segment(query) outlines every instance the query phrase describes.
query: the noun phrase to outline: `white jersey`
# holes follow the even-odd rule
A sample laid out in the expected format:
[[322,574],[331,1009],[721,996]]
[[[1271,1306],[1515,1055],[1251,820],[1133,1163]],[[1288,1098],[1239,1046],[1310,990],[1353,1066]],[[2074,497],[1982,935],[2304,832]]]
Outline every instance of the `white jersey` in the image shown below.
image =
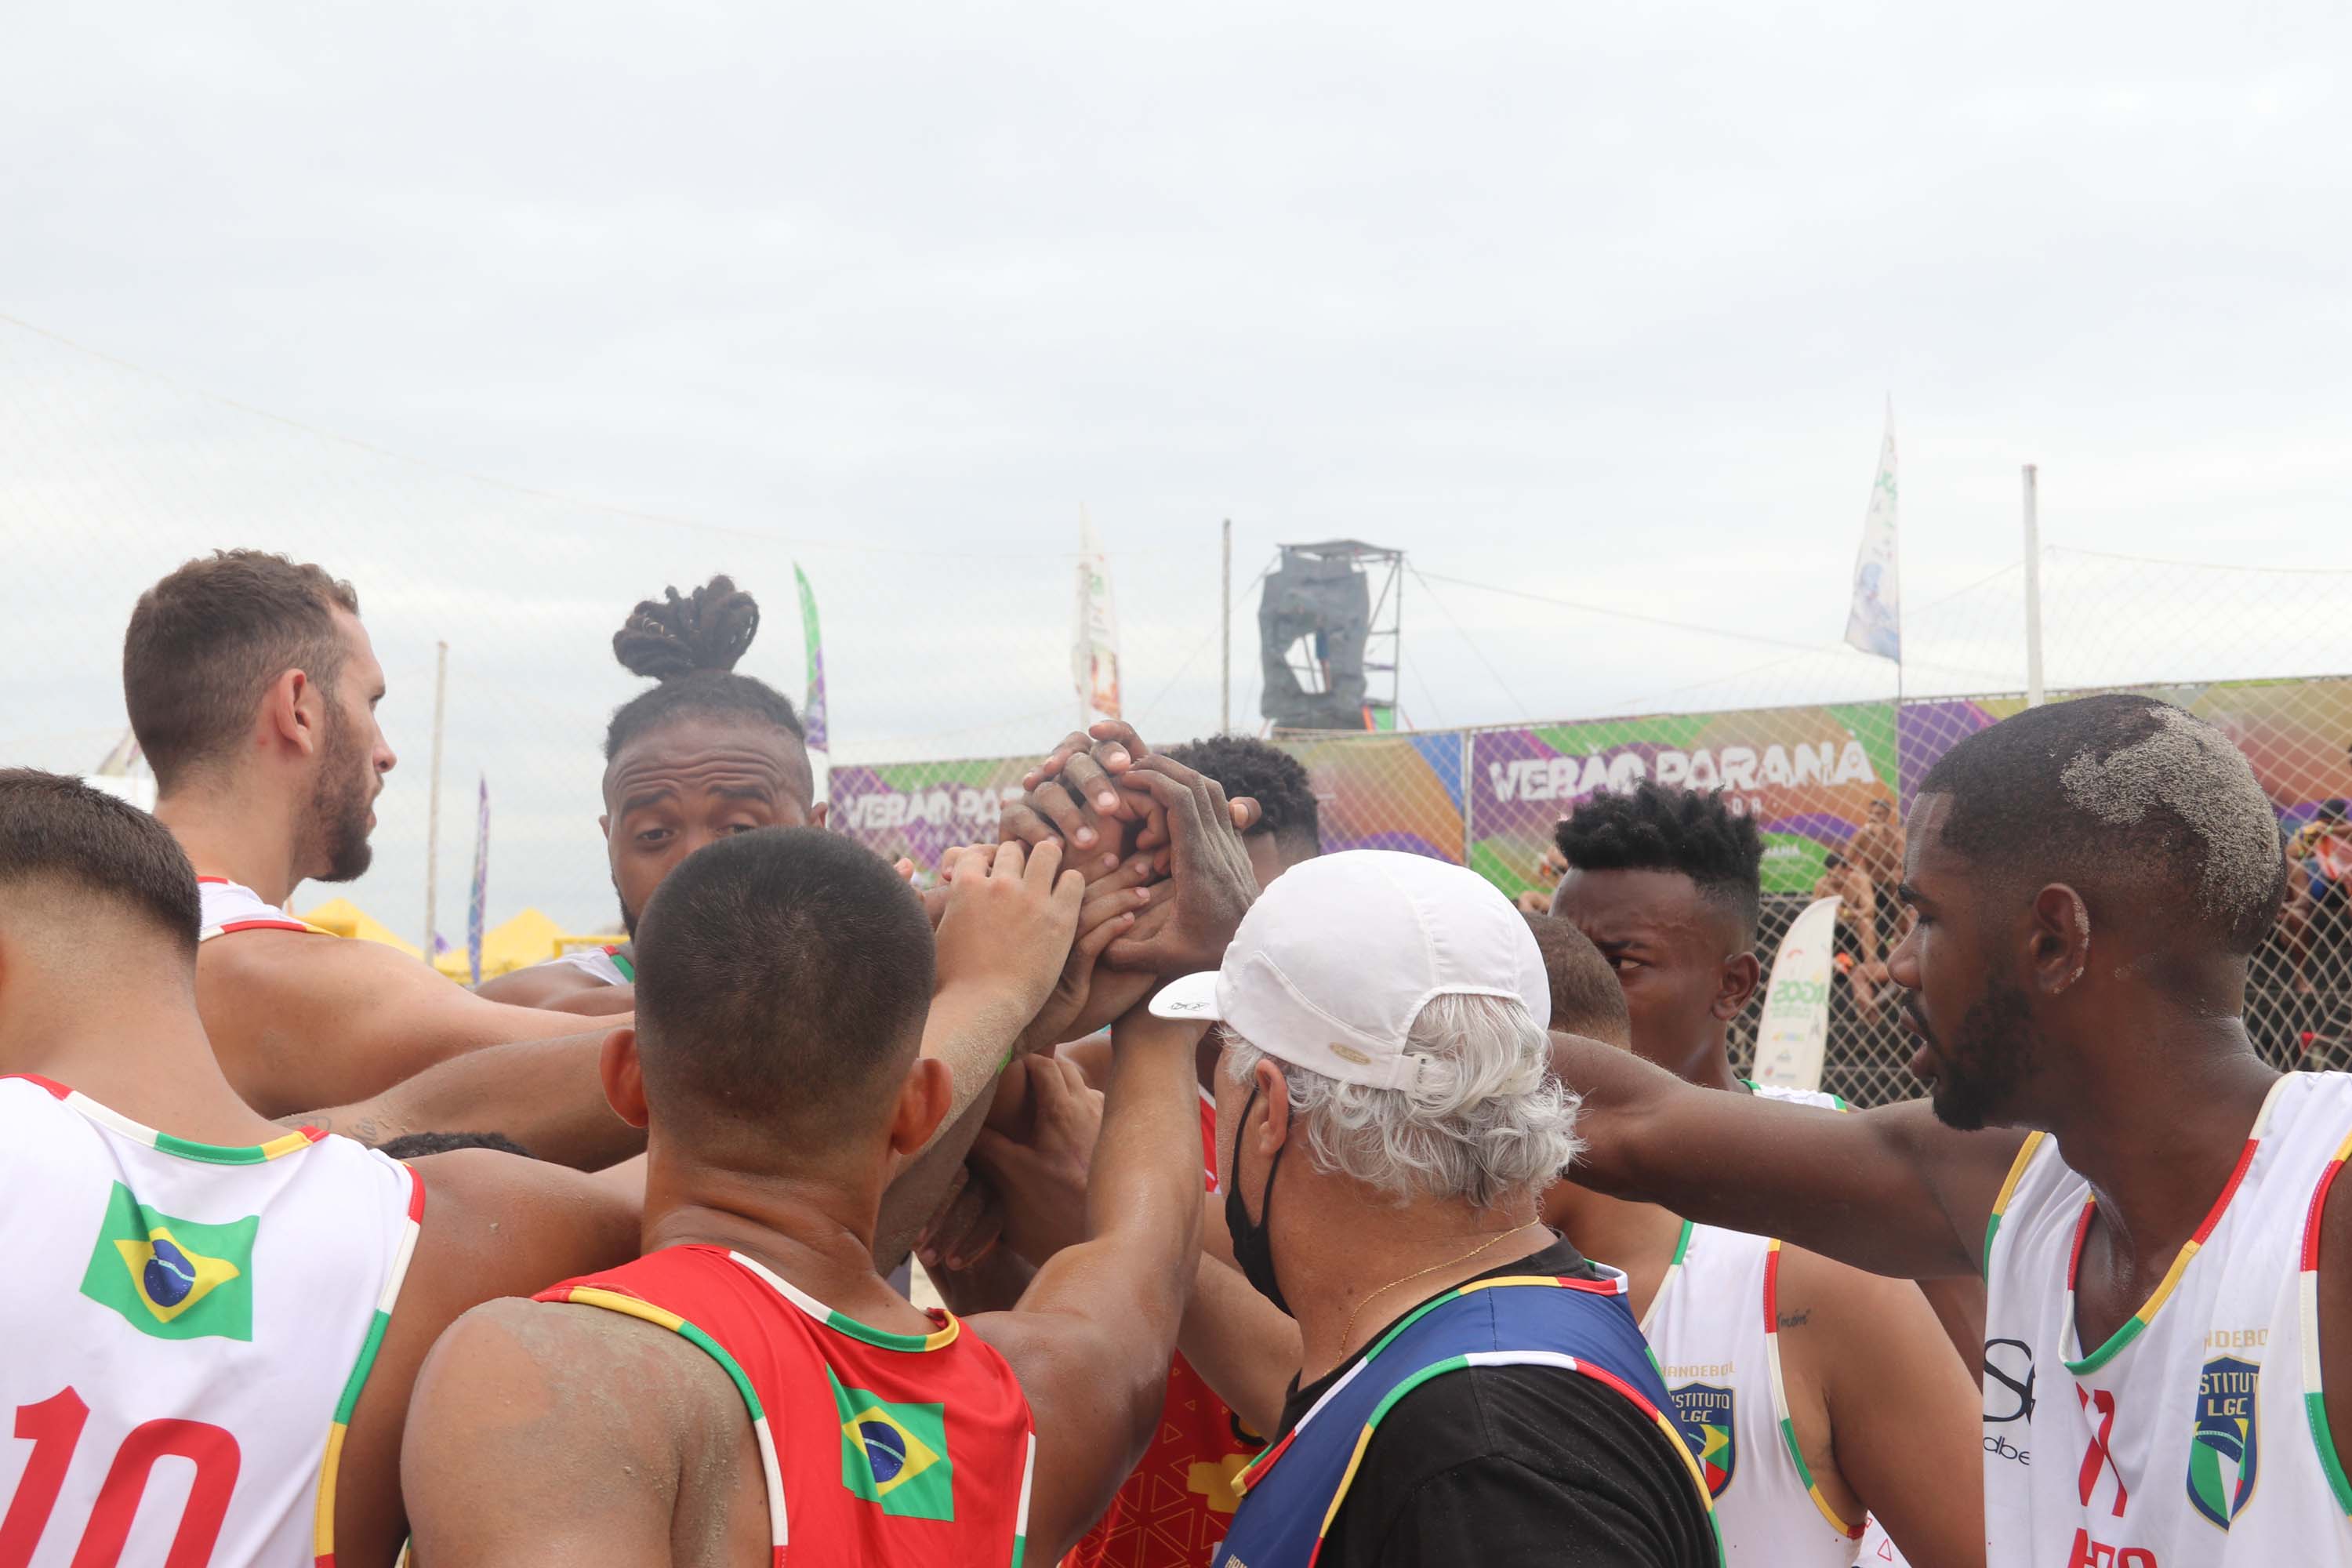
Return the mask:
[[1674,1418],[1709,1489],[1725,1561],[1786,1568],[1843,1568],[1854,1563],[1862,1525],[1841,1520],[1814,1485],[1790,1427],[1779,1352],[1776,1297],[1779,1241],[1685,1221],[1675,1256],[1641,1323],[1672,1399]]
[[2352,1145],[2352,1075],[2286,1074],[2268,1094],[2232,1177],[2146,1304],[2105,1342],[2085,1354],[2077,1339],[2073,1276],[2094,1203],[2086,1182],[2064,1163],[2055,1140],[2035,1133],[2021,1152],[1989,1222],[1985,1469],[1990,1562],[2021,1568],[2221,1568],[2352,1562],[2352,1489],[2327,1438],[2317,1353],[2316,1278],[2319,1200]]
[[210,941],[226,934],[255,930],[271,930],[331,934],[293,916],[280,907],[268,903],[248,888],[217,877],[198,878],[201,907],[200,941]]
[[1745,1079],[1741,1081],[1751,1094],[1760,1098],[1842,1111],[1851,1110],[1851,1105],[1841,1097],[1821,1090],[1764,1085]]
[[[1859,1554],[1856,1561],[1872,1568],[1907,1568],[1907,1563],[1875,1516],[1866,1514]],[[1852,1106],[1841,1097],[1822,1090],[1762,1085],[1750,1080],[1741,1080],[1747,1089],[1757,1097],[1841,1111],[1852,1110]]]
[[587,974],[600,984],[608,985],[632,984],[634,981],[634,963],[627,952],[627,944],[616,944],[568,952],[544,962],[573,968]]
[[0,1300],[0,1406],[18,1440],[0,1445],[0,1560],[31,1568],[119,1563],[331,1567],[335,1470],[344,1431],[374,1356],[416,1237],[424,1189],[410,1170],[349,1140],[305,1131],[247,1149],[188,1142],[140,1126],[63,1087],[33,1078],[0,1078],[0,1173],[13,1200],[0,1205],[0,1250],[11,1279]]

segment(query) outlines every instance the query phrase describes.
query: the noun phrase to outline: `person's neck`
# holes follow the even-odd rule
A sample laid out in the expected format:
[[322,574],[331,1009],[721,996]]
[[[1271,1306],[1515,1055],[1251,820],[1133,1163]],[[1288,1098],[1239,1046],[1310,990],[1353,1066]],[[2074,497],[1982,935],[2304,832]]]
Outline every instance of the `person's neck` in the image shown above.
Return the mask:
[[1386,1196],[1343,1177],[1283,1180],[1276,1196],[1275,1247],[1283,1292],[1297,1316],[1302,1341],[1301,1386],[1328,1375],[1412,1308],[1458,1284],[1542,1249],[1552,1238],[1541,1224],[1533,1194],[1519,1196],[1502,1208],[1481,1210],[1464,1203],[1419,1199],[1400,1209]]
[[1743,1087],[1731,1067],[1727,1037],[1718,1030],[1671,1060],[1651,1056],[1648,1059],[1696,1087],[1736,1090]]
[[238,1148],[268,1142],[288,1131],[248,1108],[223,1076],[196,1010],[192,989],[173,992],[142,987],[139,994],[105,994],[80,987],[47,1006],[19,1001],[0,1030],[0,1073],[35,1075],[63,1085],[134,1121],[186,1141]]
[[1661,1205],[1617,1198],[1564,1181],[1546,1192],[1545,1215],[1588,1259],[1623,1270],[1628,1278],[1628,1303],[1637,1321],[1646,1314],[1670,1265],[1685,1222]]
[[2139,1264],[2169,1258],[2204,1221],[2239,1159],[2265,1098],[2281,1075],[2255,1054],[2239,1018],[2173,1015],[2103,1020],[2099,1031],[2107,1040],[2130,1042],[2128,1050],[2074,1054],[2075,1072],[2050,1096],[2054,1107],[2042,1122],[2058,1142],[2063,1160],[2091,1186],[2115,1257]]
[[926,1332],[929,1320],[895,1293],[875,1270],[872,1250],[880,1199],[879,1184],[848,1183],[818,1172],[754,1173],[728,1169],[689,1157],[656,1130],[649,1137],[643,1246],[646,1253],[669,1246],[705,1245],[741,1253],[835,1310],[888,1332]]
[[159,799],[153,814],[173,833],[200,876],[220,876],[246,886],[268,903],[283,906],[308,872],[298,864],[294,806],[256,781],[241,779],[184,787]]

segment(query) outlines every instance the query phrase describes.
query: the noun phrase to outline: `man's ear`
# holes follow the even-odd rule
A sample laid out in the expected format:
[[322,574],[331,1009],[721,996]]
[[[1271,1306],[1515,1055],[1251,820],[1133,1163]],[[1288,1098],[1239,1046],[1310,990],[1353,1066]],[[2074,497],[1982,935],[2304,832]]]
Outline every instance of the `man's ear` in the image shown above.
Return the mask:
[[810,812],[808,821],[809,825],[822,829],[827,826],[829,816],[829,802],[820,802],[814,805]]
[[611,829],[611,819],[609,814],[600,815],[598,819],[600,830],[609,844]]
[[635,1027],[625,1026],[613,1031],[604,1040],[600,1056],[600,1076],[609,1105],[628,1126],[643,1129],[648,1124],[649,1113],[643,1080]]
[[299,668],[290,668],[281,672],[264,691],[259,717],[263,734],[270,740],[286,743],[305,753],[317,751],[323,738],[324,708],[318,687]]
[[2076,890],[2063,884],[2051,884],[2039,890],[2032,901],[2027,936],[2027,971],[2037,992],[2053,997],[2071,988],[2087,969],[2092,930],[2087,903]]
[[1292,1125],[1286,1075],[1271,1058],[1262,1058],[1253,1069],[1253,1078],[1258,1092],[1252,1114],[1260,1120],[1261,1131],[1254,1134],[1246,1122],[1237,1134],[1238,1138],[1255,1138],[1260,1157],[1268,1159],[1286,1142]]
[[1760,963],[1751,950],[1725,960],[1719,973],[1717,992],[1711,1005],[1711,1015],[1718,1020],[1728,1021],[1737,1017],[1745,1010],[1761,983],[1762,973]]
[[953,1100],[953,1073],[948,1064],[935,1058],[917,1057],[903,1081],[888,1130],[891,1152],[902,1161],[918,1154],[946,1117]]

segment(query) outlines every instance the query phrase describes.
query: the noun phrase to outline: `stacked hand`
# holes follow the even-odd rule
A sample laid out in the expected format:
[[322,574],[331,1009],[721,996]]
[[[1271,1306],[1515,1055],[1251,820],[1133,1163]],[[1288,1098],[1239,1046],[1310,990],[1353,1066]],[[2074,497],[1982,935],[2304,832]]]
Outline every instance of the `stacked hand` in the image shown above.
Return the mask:
[[[1072,733],[1024,781],[1027,795],[1003,813],[1003,837],[1034,846],[1065,839],[1088,878],[1111,881],[1133,876],[1133,858],[1148,856],[1154,876],[1169,879],[1166,889],[1149,885],[1150,905],[1099,951],[1104,969],[1164,977],[1215,966],[1231,932],[1258,891],[1242,836],[1261,815],[1254,800],[1227,801],[1216,782],[1147,747],[1130,727],[1116,721],[1095,724],[1091,735]],[[1088,1006],[1085,1015],[1099,1023],[1117,1016]]]
[[941,863],[947,889],[936,931],[936,990],[968,984],[984,987],[1022,1020],[1033,1018],[1053,991],[1069,955],[1085,897],[1084,879],[1075,871],[1064,871],[1061,845],[1045,842],[1030,850],[1014,842],[992,847],[972,847],[950,851]]

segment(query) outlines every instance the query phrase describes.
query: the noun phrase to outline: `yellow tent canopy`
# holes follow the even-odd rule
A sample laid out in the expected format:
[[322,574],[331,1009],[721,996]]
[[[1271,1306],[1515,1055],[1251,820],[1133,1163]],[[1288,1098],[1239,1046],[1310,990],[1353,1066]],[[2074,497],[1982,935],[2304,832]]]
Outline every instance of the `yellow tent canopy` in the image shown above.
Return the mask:
[[346,899],[338,897],[297,916],[302,921],[339,936],[368,941],[392,947],[412,957],[422,957],[421,949],[406,942]]
[[[551,959],[561,950],[566,932],[563,927],[536,908],[528,908],[483,934],[482,977],[486,979]],[[435,967],[446,975],[463,982],[471,978],[467,954],[461,945],[436,957]]]

